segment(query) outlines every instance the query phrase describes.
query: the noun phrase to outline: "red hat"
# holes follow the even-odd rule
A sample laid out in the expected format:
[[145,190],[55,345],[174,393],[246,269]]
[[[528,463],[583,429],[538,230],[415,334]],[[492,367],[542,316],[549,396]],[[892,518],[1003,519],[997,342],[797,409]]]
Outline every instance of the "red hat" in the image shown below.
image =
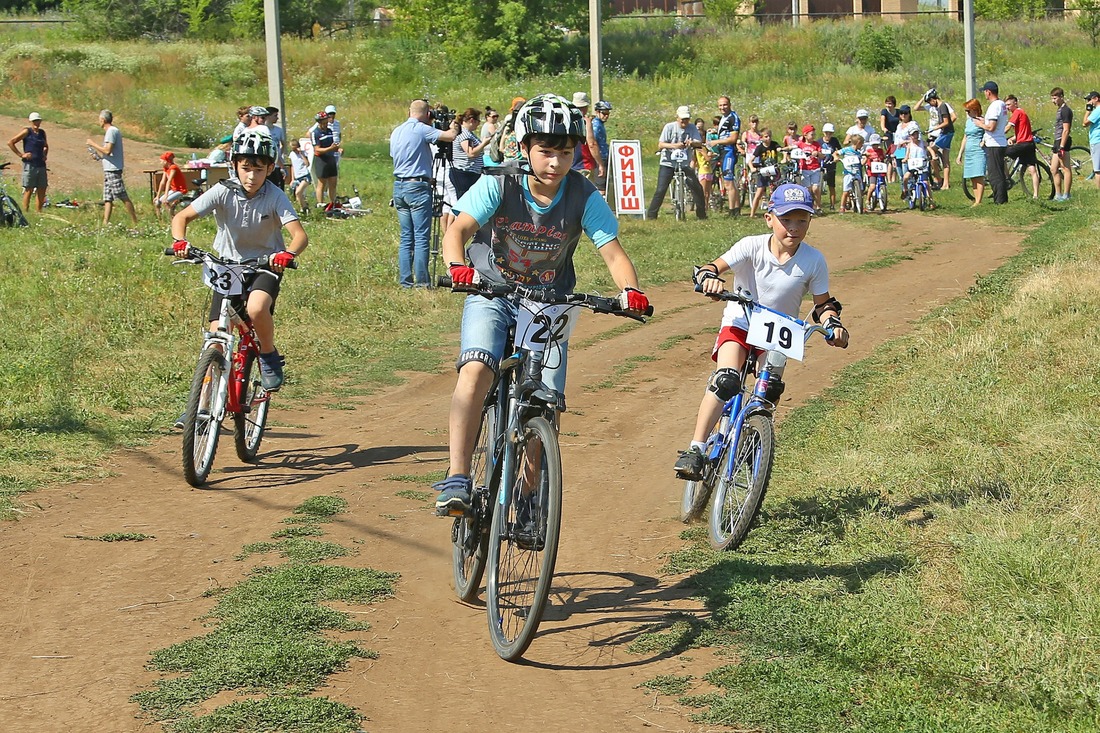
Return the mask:
[[805,135],[815,130],[815,127],[811,124],[806,124],[802,129],[802,134]]
[[165,151],[160,157],[161,160],[167,163],[171,163],[174,159],[174,153],[169,151]]

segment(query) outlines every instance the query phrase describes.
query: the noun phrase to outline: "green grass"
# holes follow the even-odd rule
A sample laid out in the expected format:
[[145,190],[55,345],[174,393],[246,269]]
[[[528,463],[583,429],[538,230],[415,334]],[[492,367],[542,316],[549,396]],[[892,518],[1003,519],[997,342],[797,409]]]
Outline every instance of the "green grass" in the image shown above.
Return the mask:
[[65,535],[66,538],[95,541],[110,542],[138,542],[150,539],[155,539],[155,536],[140,533],[122,532],[113,532],[96,536],[74,535]]
[[[358,731],[362,715],[346,705],[312,695],[332,673],[342,670],[354,658],[376,658],[378,654],[354,641],[333,639],[333,632],[341,632],[340,638],[367,631],[369,626],[323,604],[336,601],[354,604],[375,603],[393,595],[397,574],[317,563],[347,553],[331,551],[340,545],[304,540],[288,540],[257,551],[311,545],[310,552],[287,551],[287,564],[255,567],[250,576],[236,587],[218,590],[216,604],[204,620],[213,628],[209,633],[154,652],[149,667],[164,674],[152,687],[133,696],[134,702],[172,733],[243,733],[261,730],[277,730],[301,733],[351,733]],[[296,509],[295,516],[337,514],[331,497],[314,497]],[[200,716],[199,706],[223,691],[236,691],[240,698]],[[317,551],[323,544],[330,548],[326,553]],[[247,545],[242,557],[251,553]]]

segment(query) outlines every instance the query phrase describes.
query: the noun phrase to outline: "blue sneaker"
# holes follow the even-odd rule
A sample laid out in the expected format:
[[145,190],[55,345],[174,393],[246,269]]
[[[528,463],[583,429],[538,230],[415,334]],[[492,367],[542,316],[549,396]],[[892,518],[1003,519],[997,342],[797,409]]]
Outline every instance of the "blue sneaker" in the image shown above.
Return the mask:
[[528,496],[521,496],[516,498],[516,521],[513,530],[516,543],[521,549],[532,551],[541,551],[544,546],[544,537],[540,529],[540,518],[541,514],[537,494],[533,493]]
[[261,380],[261,384],[266,391],[271,392],[278,390],[282,385],[284,381],[284,377],[283,370],[284,360],[277,350],[267,354],[260,354],[259,361]]
[[472,499],[472,481],[468,476],[457,474],[448,477],[443,480],[433,484],[432,488],[440,492],[436,500],[436,513],[440,516],[461,516],[470,510]]

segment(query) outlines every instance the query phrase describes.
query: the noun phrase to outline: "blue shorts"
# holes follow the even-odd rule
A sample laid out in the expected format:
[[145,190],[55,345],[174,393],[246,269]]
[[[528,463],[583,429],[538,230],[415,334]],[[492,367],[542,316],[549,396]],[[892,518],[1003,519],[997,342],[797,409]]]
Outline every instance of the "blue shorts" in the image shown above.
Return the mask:
[[939,149],[945,151],[950,150],[952,144],[954,133],[942,133],[934,140],[933,145]]
[[[471,294],[464,302],[460,342],[460,350],[455,369],[461,369],[464,364],[475,361],[488,365],[496,374],[502,359],[506,356],[504,352],[510,330],[515,326],[518,306],[510,301],[498,298],[491,299]],[[558,394],[560,404],[564,405],[568,342],[566,342],[548,349],[544,356],[543,382]]]
[[738,158],[738,154],[736,146],[731,145],[726,147],[722,157],[721,172],[722,179],[728,181],[733,181],[735,177],[735,168]]

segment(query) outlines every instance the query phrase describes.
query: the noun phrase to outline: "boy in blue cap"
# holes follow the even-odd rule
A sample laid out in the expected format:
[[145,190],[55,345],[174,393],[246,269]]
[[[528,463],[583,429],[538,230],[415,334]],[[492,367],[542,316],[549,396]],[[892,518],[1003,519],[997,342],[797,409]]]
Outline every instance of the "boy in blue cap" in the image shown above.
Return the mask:
[[[828,269],[823,253],[804,242],[814,211],[812,193],[807,189],[797,184],[781,184],[772,195],[764,218],[772,233],[745,237],[713,262],[694,268],[693,281],[706,294],[716,294],[728,288],[721,276],[726,271],[733,271],[734,281],[729,289],[744,288],[759,304],[796,318],[805,293],[813,294],[813,317],[834,331],[831,345],[846,349],[849,335],[840,320],[841,304],[829,294]],[[687,480],[701,480],[706,459],[702,451],[725,403],[742,388],[739,372],[751,348],[747,342],[748,323],[740,303],[730,302],[725,309],[722,324],[711,354],[716,366],[700,404],[695,431],[689,449],[681,453],[674,467],[678,477]],[[774,402],[783,391],[783,381],[769,383],[769,398]]]

